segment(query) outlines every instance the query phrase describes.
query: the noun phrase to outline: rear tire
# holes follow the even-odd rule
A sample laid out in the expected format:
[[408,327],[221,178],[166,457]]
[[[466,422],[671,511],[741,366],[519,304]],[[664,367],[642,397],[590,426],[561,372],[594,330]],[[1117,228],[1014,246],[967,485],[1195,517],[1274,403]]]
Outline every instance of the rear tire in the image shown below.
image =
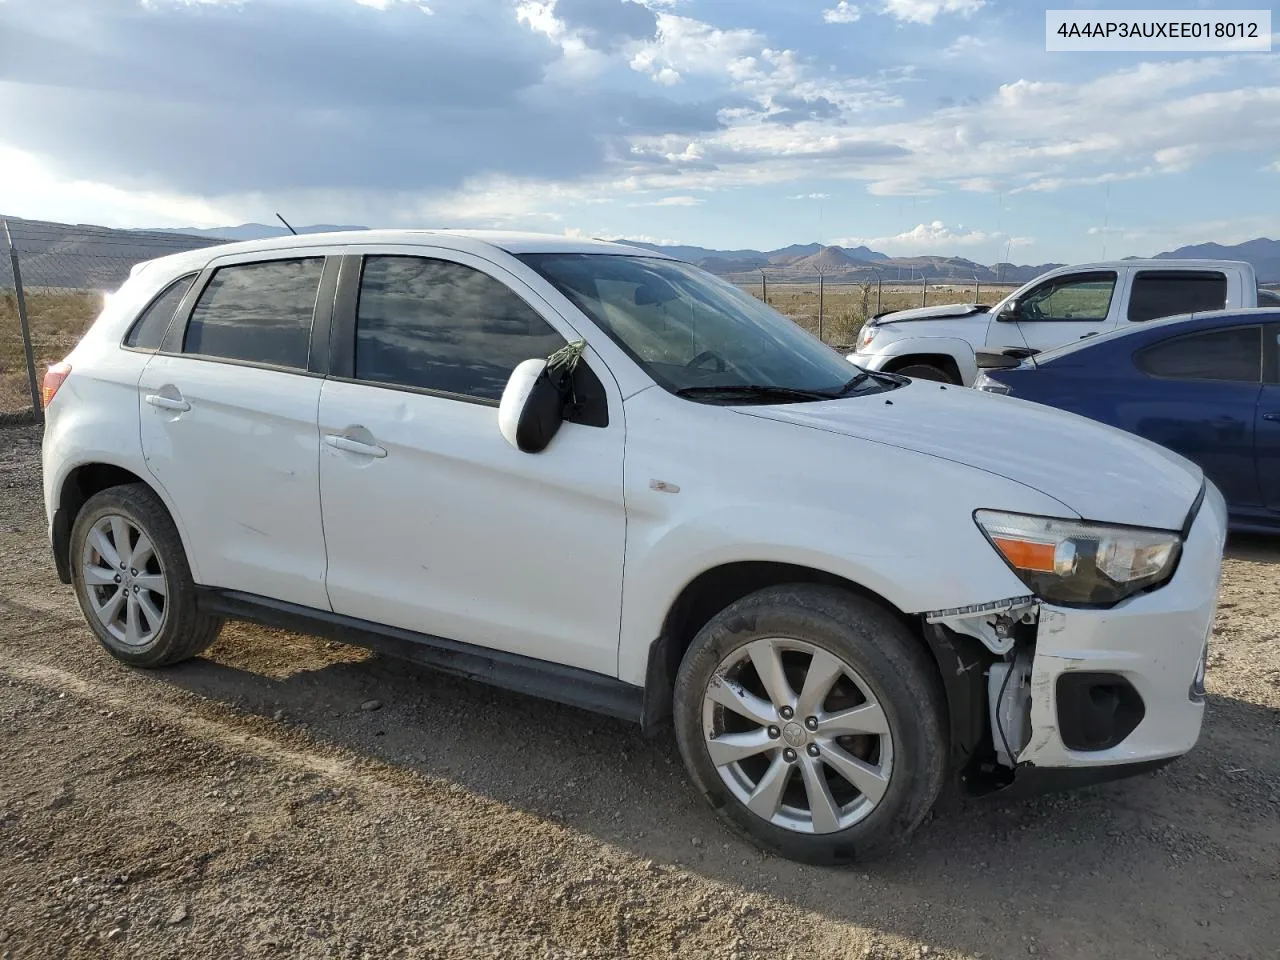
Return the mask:
[[837,865],[880,856],[902,843],[925,818],[942,788],[948,754],[941,686],[934,662],[898,618],[877,603],[834,587],[802,584],[766,588],[733,603],[703,627],[685,655],[676,679],[673,708],[678,747],[694,784],[729,828],[765,849],[787,858],[818,865]]
[[133,666],[149,668],[170,665],[198,655],[215,640],[223,620],[200,612],[196,600],[196,589],[178,531],[164,504],[152,490],[139,483],[108,488],[90,497],[79,513],[71,531],[69,557],[73,585],[84,616],[100,643],[116,658]]
[[958,380],[948,372],[939,367],[932,364],[916,363],[894,370],[893,372],[910,378],[952,384],[958,384]]

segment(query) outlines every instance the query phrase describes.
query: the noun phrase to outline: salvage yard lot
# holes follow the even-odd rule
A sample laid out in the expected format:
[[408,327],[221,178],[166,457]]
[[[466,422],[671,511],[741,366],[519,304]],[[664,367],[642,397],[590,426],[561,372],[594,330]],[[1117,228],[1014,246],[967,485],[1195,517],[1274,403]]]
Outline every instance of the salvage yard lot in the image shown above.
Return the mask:
[[688,786],[670,740],[647,741],[630,725],[374,657],[357,649],[256,628],[229,627],[205,658],[165,672],[131,672],[98,649],[48,559],[40,501],[37,430],[0,431],[0,957],[424,957],[507,956],[860,957],[1145,957],[1276,957],[1280,929],[1280,545],[1252,539],[1232,544],[1208,680],[1210,706],[1202,741],[1191,755],[1154,776],[1029,802],[947,803],[896,860],[841,870],[809,867],[769,857],[724,833]]

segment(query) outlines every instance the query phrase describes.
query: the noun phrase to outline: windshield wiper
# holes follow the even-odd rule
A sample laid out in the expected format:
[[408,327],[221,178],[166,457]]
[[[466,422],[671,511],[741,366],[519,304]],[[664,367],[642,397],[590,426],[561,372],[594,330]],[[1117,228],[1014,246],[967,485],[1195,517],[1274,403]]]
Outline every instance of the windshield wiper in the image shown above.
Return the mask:
[[795,401],[814,401],[837,399],[837,393],[760,384],[729,385],[709,385],[689,386],[676,390],[675,395],[683,397],[714,397],[718,396],[729,397],[738,396],[765,399],[773,399]]

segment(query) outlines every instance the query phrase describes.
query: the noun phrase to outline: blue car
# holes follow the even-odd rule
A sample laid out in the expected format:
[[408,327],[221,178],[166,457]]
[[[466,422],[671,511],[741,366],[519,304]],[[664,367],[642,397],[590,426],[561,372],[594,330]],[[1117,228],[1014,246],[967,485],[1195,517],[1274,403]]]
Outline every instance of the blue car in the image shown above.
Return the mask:
[[1232,530],[1280,533],[1280,376],[1276,365],[1280,347],[1280,309],[1254,309],[1200,313],[1152,321],[1144,325],[1093,337],[1038,354],[979,353],[977,389],[1038,402],[1109,424],[1158,443],[1198,463],[1227,499]]

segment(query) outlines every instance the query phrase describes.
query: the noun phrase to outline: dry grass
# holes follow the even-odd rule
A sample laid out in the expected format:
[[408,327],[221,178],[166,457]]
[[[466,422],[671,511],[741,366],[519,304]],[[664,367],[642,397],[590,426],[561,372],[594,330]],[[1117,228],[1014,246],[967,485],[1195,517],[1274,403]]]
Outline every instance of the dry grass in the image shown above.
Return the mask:
[[[26,301],[38,380],[50,364],[56,362],[68,353],[91,324],[101,309],[103,300],[101,292],[92,291],[69,291],[53,293],[36,292],[27,294]],[[17,411],[31,406],[15,293],[10,290],[0,292],[0,412]]]
[[[877,289],[874,284],[862,285],[828,284],[823,292],[821,336],[824,341],[839,348],[851,347],[865,320],[878,312],[918,307],[922,305],[921,285],[887,284],[879,290],[879,304],[877,308]],[[775,284],[768,286],[768,303],[812,333],[819,333],[819,288],[817,284]],[[977,293],[977,301],[992,305],[1016,287],[985,284],[978,290],[971,284],[931,285],[923,298],[926,305],[973,302]],[[760,284],[743,287],[757,297],[761,295]]]

